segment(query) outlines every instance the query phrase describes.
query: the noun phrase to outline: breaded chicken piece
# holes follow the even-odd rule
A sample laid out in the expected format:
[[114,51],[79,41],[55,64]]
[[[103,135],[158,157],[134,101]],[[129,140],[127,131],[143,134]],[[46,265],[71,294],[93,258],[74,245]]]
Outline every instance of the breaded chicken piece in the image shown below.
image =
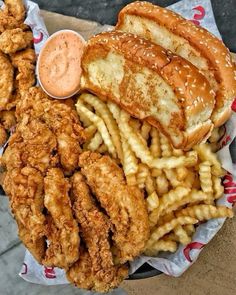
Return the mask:
[[[128,275],[128,267],[125,265],[116,268],[112,268],[114,272],[108,274],[105,278],[101,270],[101,277],[98,272],[95,277],[93,270],[91,258],[88,252],[85,248],[81,246],[80,249],[80,257],[78,261],[67,271],[67,279],[77,287],[89,290],[93,290],[97,292],[107,292],[112,289],[116,288]],[[113,278],[113,280],[110,279]]]
[[[90,266],[92,274],[91,278],[95,281],[90,283],[95,285],[92,287],[97,291],[104,291],[111,286],[115,287],[120,282],[120,278],[117,278],[120,266],[114,266],[109,240],[109,233],[111,229],[111,225],[106,215],[99,210],[96,205],[83,176],[80,172],[76,172],[71,179],[72,187],[72,197],[74,213],[81,229],[81,235],[86,245],[91,261],[91,266]],[[73,278],[77,280],[74,273]],[[77,266],[72,266],[72,270],[74,268]]]
[[31,31],[24,31],[20,28],[15,28],[17,29],[5,30],[0,36],[0,50],[6,54],[10,54],[23,49],[32,45],[33,40],[33,36]]
[[10,130],[12,127],[16,125],[16,121],[15,112],[12,110],[8,110],[10,111],[1,111],[0,114],[0,119],[1,123],[6,130]]
[[25,17],[25,9],[24,4],[22,0],[5,0],[4,2],[6,6],[8,13],[14,17],[17,21],[19,21],[23,22]]
[[15,53],[10,55],[13,66],[17,69],[16,82],[17,80],[17,88],[18,88],[21,95],[24,95],[25,90],[26,91],[35,84],[35,71],[36,55],[34,50],[30,48]]
[[58,168],[51,168],[44,179],[44,186],[45,194],[44,203],[49,215],[48,222],[47,238],[49,242],[49,244],[43,264],[47,266],[64,268],[66,269],[79,259],[79,243],[80,245],[79,231],[77,223],[73,216],[70,199],[68,194],[70,187],[69,181],[64,178],[62,171]]
[[6,131],[3,125],[1,123],[0,125],[0,146],[2,146],[7,140],[8,136]]
[[[11,65],[10,61],[6,55],[4,55],[0,50],[0,111],[4,109],[9,101],[13,90],[13,86],[14,72],[12,64]],[[1,38],[1,34],[0,36]]]
[[17,125],[16,132],[10,137],[8,145],[4,153],[2,158],[2,162],[6,167],[7,171],[10,171],[15,168],[21,168],[25,166],[30,166],[40,171],[44,175],[49,168],[55,166],[58,162],[58,156],[54,153],[56,152],[57,144],[56,138],[52,132],[47,126],[46,124],[37,119],[30,120],[26,115],[23,120]]
[[46,247],[46,239],[43,237],[39,237],[35,240],[32,240],[31,231],[24,226],[21,222],[17,221],[18,229],[18,235],[20,239],[33,256],[37,261],[40,264],[42,264],[42,261],[45,255]]
[[0,10],[0,33],[2,33],[6,30],[16,29],[17,28],[21,28],[23,30],[27,30],[30,28],[27,25],[22,22],[18,21],[12,16],[8,14],[8,10],[6,9],[2,10]]
[[18,120],[20,120],[27,114],[35,118],[39,118],[44,121],[57,137],[57,147],[61,165],[64,169],[65,173],[70,174],[77,168],[79,156],[81,152],[80,144],[82,144],[85,140],[85,133],[80,124],[79,118],[76,111],[72,105],[70,100],[62,101],[56,100],[52,100],[38,87],[32,87],[27,95],[24,96],[17,106],[16,113]]
[[114,226],[114,233],[112,239],[114,240],[117,250],[118,260],[121,263],[128,261],[141,254],[149,237],[149,233],[148,214],[143,195],[139,189],[126,184],[122,169],[108,156],[103,156],[97,153],[89,152],[85,152],[80,155],[79,163],[82,173],[86,178],[88,184],[103,208],[104,208]]
[[27,166],[23,168],[16,168],[10,171],[7,171],[6,175],[4,179],[3,187],[8,196],[10,200],[10,205],[13,214],[16,220],[21,223],[24,227],[30,231],[31,237],[34,242],[37,238],[45,236],[45,217],[42,212],[44,207],[43,178],[40,172],[33,168]]

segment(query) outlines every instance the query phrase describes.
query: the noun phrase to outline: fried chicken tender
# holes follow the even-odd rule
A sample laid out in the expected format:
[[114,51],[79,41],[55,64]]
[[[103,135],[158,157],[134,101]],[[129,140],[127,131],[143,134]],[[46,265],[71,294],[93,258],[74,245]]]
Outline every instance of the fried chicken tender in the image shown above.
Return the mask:
[[33,168],[27,166],[21,169],[17,167],[11,171],[7,171],[6,175],[4,180],[3,187],[8,196],[9,196],[11,209],[15,219],[28,229],[31,233],[32,240],[35,241],[39,237],[45,236],[45,229],[44,231],[45,222],[45,218],[42,212],[44,207],[43,186],[43,177],[40,172]]
[[66,269],[79,259],[79,246],[80,242],[78,225],[73,216],[70,199],[68,194],[70,187],[69,181],[64,178],[62,171],[58,168],[51,168],[44,179],[44,185],[45,195],[44,202],[49,214],[47,232],[47,237],[49,244],[43,264],[47,266],[64,268]]
[[[116,270],[115,276],[113,273],[109,274],[109,272],[105,278],[101,270],[101,277],[98,273],[94,275],[92,263],[89,253],[85,248],[81,246],[80,249],[80,257],[78,261],[67,271],[67,279],[76,286],[80,288],[97,291],[98,292],[107,292],[112,289],[117,287],[128,275],[128,268],[125,264],[112,270]],[[113,277],[113,280],[110,279]]]
[[10,15],[9,16],[9,11],[7,7],[6,7],[2,10],[0,10],[0,33],[2,33],[6,30],[20,28],[24,30],[28,29],[29,27],[21,21],[16,20],[16,18]]
[[[6,55],[4,55],[0,50],[0,111],[4,109],[9,101],[10,98],[13,90],[13,86],[14,72],[13,67],[10,62],[10,61]],[[1,34],[0,36],[1,38]]]
[[16,121],[15,112],[11,110],[12,111],[4,111],[0,112],[0,119],[1,123],[6,130],[9,130],[16,125]]
[[0,36],[0,50],[6,54],[10,54],[23,49],[32,45],[33,40],[33,36],[31,31],[24,31],[20,28],[15,28],[17,29],[5,30]]
[[81,172],[86,178],[88,184],[103,208],[104,208],[114,226],[113,240],[117,249],[118,261],[121,263],[128,261],[141,254],[149,237],[149,229],[147,208],[141,191],[136,186],[127,186],[122,170],[109,156],[103,156],[97,153],[91,152],[85,152],[80,155],[79,164],[82,167]]
[[20,94],[22,95],[26,94],[24,92],[26,91],[35,84],[35,71],[36,55],[34,50],[30,48],[15,53],[10,55],[13,66],[18,70],[18,72],[16,76],[17,86],[19,89]]
[[3,125],[1,123],[0,125],[0,146],[2,146],[7,140],[7,136],[8,138],[7,133]]
[[57,146],[56,138],[52,132],[47,126],[46,124],[37,119],[30,120],[26,115],[23,120],[17,125],[16,132],[10,137],[8,145],[3,155],[2,160],[2,164],[6,166],[7,171],[10,171],[15,168],[21,168],[25,166],[30,166],[37,169],[44,175],[49,168],[55,166],[58,162],[58,157],[55,153]]
[[[111,225],[106,215],[98,209],[82,174],[78,172],[73,175],[71,179],[72,187],[72,191],[73,209],[77,220],[81,229],[81,235],[86,245],[91,260],[91,264],[90,268],[93,275],[91,277],[94,281],[91,282],[93,290],[100,291],[106,291],[111,288],[117,287],[123,277],[117,278],[120,266],[114,266],[109,240],[109,233],[111,229]],[[73,274],[73,269],[78,267],[73,265],[69,272]],[[73,276],[73,280],[77,280],[74,272]]]
[[44,237],[40,237],[35,240],[32,240],[31,234],[30,230],[25,227],[21,222],[17,221],[18,229],[18,235],[20,239],[33,256],[38,262],[40,264],[42,264],[42,261],[44,257],[46,249],[46,241]]
[[41,263],[45,252],[45,217],[43,213],[44,204],[43,181],[43,177],[40,172],[33,168],[27,166],[23,168],[17,168],[7,171],[3,182],[3,187],[10,200],[10,206],[19,228],[19,237],[35,258]]
[[39,87],[32,87],[27,95],[24,96],[17,106],[16,113],[18,120],[19,120],[27,114],[35,118],[39,118],[44,121],[56,136],[58,145],[57,148],[61,164],[66,174],[69,174],[77,168],[79,156],[81,152],[80,144],[82,144],[85,140],[85,133],[83,128],[82,128],[76,111],[72,105],[70,100],[63,101],[51,100]]
[[6,6],[8,13],[14,17],[17,21],[23,22],[25,17],[25,9],[24,4],[22,0],[5,0],[4,2]]

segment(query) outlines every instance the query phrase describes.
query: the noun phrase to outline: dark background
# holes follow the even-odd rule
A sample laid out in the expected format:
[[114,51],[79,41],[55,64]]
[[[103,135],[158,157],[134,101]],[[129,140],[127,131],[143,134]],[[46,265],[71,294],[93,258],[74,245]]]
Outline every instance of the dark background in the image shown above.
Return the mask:
[[[79,18],[93,20],[99,22],[103,24],[110,24],[112,25],[116,23],[117,13],[118,15],[119,10],[127,4],[134,1],[124,0],[32,0],[39,4],[40,8],[56,12],[67,15],[75,16]],[[211,0],[214,12],[216,19],[217,25],[225,43],[229,47],[231,51],[236,52],[236,0]],[[174,3],[178,2],[178,0],[152,0],[148,2],[152,2],[161,6],[165,7]]]

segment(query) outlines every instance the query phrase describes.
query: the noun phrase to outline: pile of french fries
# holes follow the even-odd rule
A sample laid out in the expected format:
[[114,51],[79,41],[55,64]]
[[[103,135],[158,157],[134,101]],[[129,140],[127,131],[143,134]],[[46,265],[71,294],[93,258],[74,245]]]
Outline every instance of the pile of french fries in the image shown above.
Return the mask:
[[[112,102],[104,102],[94,95],[84,93],[77,99],[76,108],[81,121],[85,129],[88,140],[83,146],[84,150],[96,151],[103,154],[108,154],[122,166],[128,185],[136,185],[144,191],[148,211],[151,234],[146,246],[145,255],[156,256],[159,251],[166,251],[175,252],[179,243],[185,245],[189,243],[195,231],[195,224],[214,218],[227,217],[232,217],[233,213],[231,209],[224,206],[217,206],[214,202],[222,196],[224,189],[221,183],[221,178],[225,173],[210,144],[204,143],[197,145],[190,151],[186,152],[182,150],[173,148],[166,137],[148,123],[135,119]],[[210,141],[214,148],[223,132],[217,128],[212,134]]]

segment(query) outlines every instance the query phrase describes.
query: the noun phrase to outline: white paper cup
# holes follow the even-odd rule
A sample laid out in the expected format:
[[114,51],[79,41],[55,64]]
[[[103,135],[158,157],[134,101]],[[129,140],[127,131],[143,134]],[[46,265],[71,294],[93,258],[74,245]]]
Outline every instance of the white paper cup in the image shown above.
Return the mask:
[[50,36],[44,44],[39,54],[36,66],[36,75],[40,85],[44,92],[51,97],[58,99],[65,99],[69,98],[73,96],[80,91],[80,88],[78,84],[78,89],[69,95],[65,96],[56,96],[51,93],[46,89],[41,81],[39,72],[39,68],[41,60],[41,56],[44,49],[48,43],[52,39],[56,36],[65,32],[70,32],[74,34],[79,37],[80,41],[85,45],[86,43],[85,39],[80,34],[75,31],[67,29],[65,29],[56,32]]

